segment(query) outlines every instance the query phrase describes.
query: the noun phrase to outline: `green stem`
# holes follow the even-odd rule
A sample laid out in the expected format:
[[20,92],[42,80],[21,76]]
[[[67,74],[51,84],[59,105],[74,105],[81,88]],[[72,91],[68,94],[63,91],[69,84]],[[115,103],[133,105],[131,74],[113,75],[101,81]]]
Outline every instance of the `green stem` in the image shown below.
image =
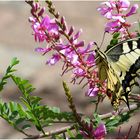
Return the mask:
[[98,107],[100,101],[100,97],[98,95],[98,100],[96,104],[95,105],[95,111],[93,111],[97,113]]

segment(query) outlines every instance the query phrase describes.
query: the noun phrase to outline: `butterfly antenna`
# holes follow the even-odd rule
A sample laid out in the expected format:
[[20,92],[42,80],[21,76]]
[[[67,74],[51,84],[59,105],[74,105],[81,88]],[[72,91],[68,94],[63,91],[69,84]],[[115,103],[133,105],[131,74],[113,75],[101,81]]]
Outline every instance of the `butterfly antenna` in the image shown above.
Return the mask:
[[94,44],[97,48],[98,51],[100,48],[96,42],[94,42]]

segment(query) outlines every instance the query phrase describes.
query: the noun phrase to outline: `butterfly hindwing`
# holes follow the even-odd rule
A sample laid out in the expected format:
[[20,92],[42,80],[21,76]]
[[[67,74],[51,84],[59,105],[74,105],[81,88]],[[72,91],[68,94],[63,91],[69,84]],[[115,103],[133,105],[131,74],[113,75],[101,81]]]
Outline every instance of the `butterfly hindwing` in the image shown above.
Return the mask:
[[140,84],[138,82],[140,79],[140,55],[137,60],[135,62],[130,68],[129,71],[127,71],[123,81],[122,80],[122,85],[124,92],[124,96],[128,96],[131,91],[131,90],[133,87],[134,86],[140,86]]

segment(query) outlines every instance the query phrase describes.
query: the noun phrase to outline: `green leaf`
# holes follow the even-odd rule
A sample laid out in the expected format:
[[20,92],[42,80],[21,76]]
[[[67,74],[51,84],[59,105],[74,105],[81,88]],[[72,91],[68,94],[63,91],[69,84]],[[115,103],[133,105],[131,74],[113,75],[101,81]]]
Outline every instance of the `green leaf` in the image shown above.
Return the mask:
[[11,115],[9,116],[9,120],[11,120],[15,119],[18,114],[18,111],[13,111]]
[[30,96],[30,98],[32,105],[40,106],[39,105],[39,104],[42,99],[42,98],[35,96]]
[[56,107],[52,107],[51,110],[55,113],[60,113],[60,109]]
[[116,116],[115,118],[107,121],[106,124],[107,127],[112,126],[114,126],[119,123],[120,119],[116,119],[118,118]]
[[11,77],[22,93],[25,98],[28,98],[29,94],[33,91],[36,89],[34,88],[33,88],[31,84],[30,84],[28,80],[22,79],[19,77],[12,75]]
[[107,46],[107,50],[106,48],[105,52],[111,48],[112,47],[118,44],[119,40],[120,33],[116,32],[118,33],[114,33],[113,36],[113,37],[110,42],[111,43]]
[[62,136],[58,135],[54,135],[54,133],[51,137],[51,139],[58,139],[65,140]]
[[9,65],[4,76],[3,77],[0,82],[0,91],[2,91],[4,87],[4,86],[7,82],[7,79],[11,77],[11,73],[17,70],[13,69],[13,65],[14,66],[19,63],[19,59],[18,61],[17,58],[13,58],[11,62],[11,65]]
[[75,138],[76,139],[83,139],[83,136],[81,134],[77,134]]
[[123,113],[118,116],[115,116],[111,118],[106,119],[105,121],[106,123],[105,124],[107,128],[108,131],[111,131],[117,127],[125,122],[127,122],[131,116],[132,114],[135,110],[134,110],[127,112]]
[[[35,123],[36,119],[34,116],[31,111],[27,110],[26,113],[28,117],[28,119],[33,120]],[[35,124],[37,124],[36,122]]]
[[26,113],[24,107],[22,106],[18,103],[17,104],[17,109],[19,113],[19,114],[21,117],[26,116]]
[[22,128],[22,130],[25,130],[31,128],[31,125],[29,124],[25,124]]
[[11,112],[13,112],[17,110],[17,106],[16,103],[11,101],[10,103],[9,101],[9,105]]
[[72,134],[71,130],[67,129],[67,132],[71,139],[75,137],[73,133]]
[[116,39],[121,35],[119,34],[121,33],[117,32],[113,34],[113,38]]
[[115,131],[116,127],[114,126],[109,126],[111,127],[107,127],[107,131],[110,132],[111,132]]
[[95,121],[97,124],[97,125],[101,122],[101,118],[99,116],[95,111],[93,114]]
[[28,103],[25,98],[21,97],[20,98],[20,99],[29,110],[31,110],[31,108],[29,104]]
[[98,102],[96,98],[95,100],[90,101],[91,103],[96,104]]
[[42,127],[38,125],[36,125],[36,127],[38,131],[42,131]]
[[4,102],[2,109],[3,109],[3,113],[6,115],[9,115],[9,109],[7,104],[5,103]]
[[11,62],[11,66],[13,66],[19,63],[19,60],[15,57],[14,57]]
[[90,119],[91,118],[88,117],[84,118],[84,121],[90,124]]
[[15,123],[16,126],[23,122],[24,120],[25,122],[25,118],[20,118],[16,120]]
[[115,46],[114,45],[118,44],[118,39],[112,39],[110,43],[111,46]]
[[110,45],[114,46],[114,45],[118,44],[118,40],[116,39],[112,39],[110,43]]

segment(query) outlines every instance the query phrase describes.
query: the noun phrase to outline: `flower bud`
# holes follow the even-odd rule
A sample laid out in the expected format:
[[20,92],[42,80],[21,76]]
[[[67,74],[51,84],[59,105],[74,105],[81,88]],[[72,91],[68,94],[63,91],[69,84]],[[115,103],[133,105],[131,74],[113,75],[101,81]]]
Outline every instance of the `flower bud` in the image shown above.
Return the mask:
[[45,7],[43,7],[38,14],[38,16],[42,16],[45,10]]

